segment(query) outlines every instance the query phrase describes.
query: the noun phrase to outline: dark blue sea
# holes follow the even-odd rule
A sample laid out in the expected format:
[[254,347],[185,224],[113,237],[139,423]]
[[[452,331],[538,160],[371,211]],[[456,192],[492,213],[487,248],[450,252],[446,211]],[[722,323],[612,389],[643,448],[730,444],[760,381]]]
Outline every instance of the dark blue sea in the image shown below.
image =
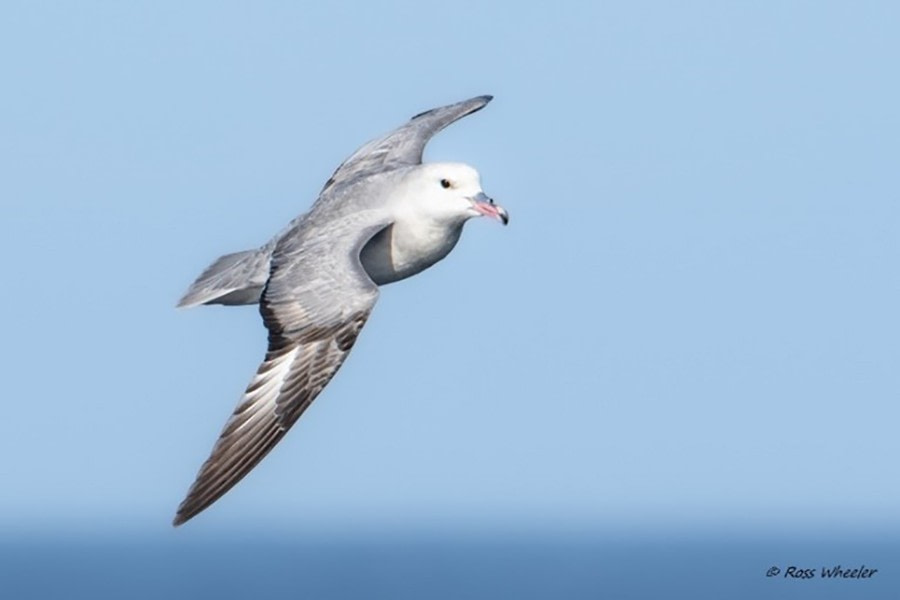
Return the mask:
[[[238,535],[227,538],[198,537],[185,528],[160,536],[47,537],[20,534],[0,540],[0,598],[14,600],[37,599],[83,599],[292,598],[329,599],[362,598],[420,599],[509,598],[513,599],[748,598],[835,599],[900,598],[900,542],[874,539],[772,536],[714,538],[598,536],[592,535],[406,535],[354,538],[347,535],[279,538]],[[843,573],[861,567],[870,570],[865,578],[823,578],[820,571],[840,565]]]

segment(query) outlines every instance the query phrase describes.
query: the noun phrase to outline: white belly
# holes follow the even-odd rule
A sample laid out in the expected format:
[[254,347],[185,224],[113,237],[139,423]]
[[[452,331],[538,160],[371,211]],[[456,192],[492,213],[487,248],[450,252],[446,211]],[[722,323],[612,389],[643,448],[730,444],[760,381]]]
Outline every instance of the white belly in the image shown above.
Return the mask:
[[461,234],[462,224],[456,227],[425,227],[419,226],[412,228],[399,221],[374,237],[363,249],[360,256],[363,267],[376,284],[381,285],[400,280],[416,274],[431,266],[446,256],[456,244]]

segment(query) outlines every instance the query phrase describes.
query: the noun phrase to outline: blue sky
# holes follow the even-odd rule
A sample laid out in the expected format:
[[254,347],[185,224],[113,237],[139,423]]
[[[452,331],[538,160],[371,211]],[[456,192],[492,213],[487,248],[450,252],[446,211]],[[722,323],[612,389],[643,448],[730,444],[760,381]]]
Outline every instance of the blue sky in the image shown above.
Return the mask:
[[265,333],[254,307],[173,309],[185,287],[215,256],[261,244],[309,205],[335,166],[359,145],[431,107],[490,92],[495,102],[434,138],[425,158],[466,161],[480,169],[485,189],[511,212],[510,227],[471,222],[454,254],[428,272],[387,288],[345,367],[285,440],[246,480],[189,526],[210,530],[406,522],[409,526],[719,526],[723,522],[844,528],[897,525],[900,489],[896,473],[900,345],[898,158],[900,154],[898,5],[891,3],[559,3],[546,7],[475,3],[336,3],[312,8],[298,3],[23,3],[7,3],[0,28],[0,200],[5,283],[0,299],[5,410],[0,427],[0,528],[165,527],[265,350]]

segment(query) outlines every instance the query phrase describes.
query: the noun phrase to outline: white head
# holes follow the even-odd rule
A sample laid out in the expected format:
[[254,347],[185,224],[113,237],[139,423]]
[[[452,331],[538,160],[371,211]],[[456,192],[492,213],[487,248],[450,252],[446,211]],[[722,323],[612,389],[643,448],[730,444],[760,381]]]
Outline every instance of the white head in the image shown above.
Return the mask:
[[509,221],[508,213],[482,191],[479,173],[473,167],[460,163],[432,163],[422,165],[411,172],[407,177],[408,191],[415,206],[411,208],[435,220],[450,225],[461,224],[470,218],[478,216],[489,216],[497,219],[505,225]]

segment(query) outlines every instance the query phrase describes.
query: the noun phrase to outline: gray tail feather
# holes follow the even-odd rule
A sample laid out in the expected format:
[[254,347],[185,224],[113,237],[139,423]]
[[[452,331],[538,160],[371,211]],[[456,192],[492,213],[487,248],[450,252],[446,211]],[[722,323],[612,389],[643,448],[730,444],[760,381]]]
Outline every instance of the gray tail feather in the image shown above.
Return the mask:
[[266,246],[258,249],[228,254],[220,257],[204,270],[202,274],[197,278],[177,304],[178,307],[189,307],[206,304],[241,305],[258,303],[264,286],[269,276],[270,252]]

